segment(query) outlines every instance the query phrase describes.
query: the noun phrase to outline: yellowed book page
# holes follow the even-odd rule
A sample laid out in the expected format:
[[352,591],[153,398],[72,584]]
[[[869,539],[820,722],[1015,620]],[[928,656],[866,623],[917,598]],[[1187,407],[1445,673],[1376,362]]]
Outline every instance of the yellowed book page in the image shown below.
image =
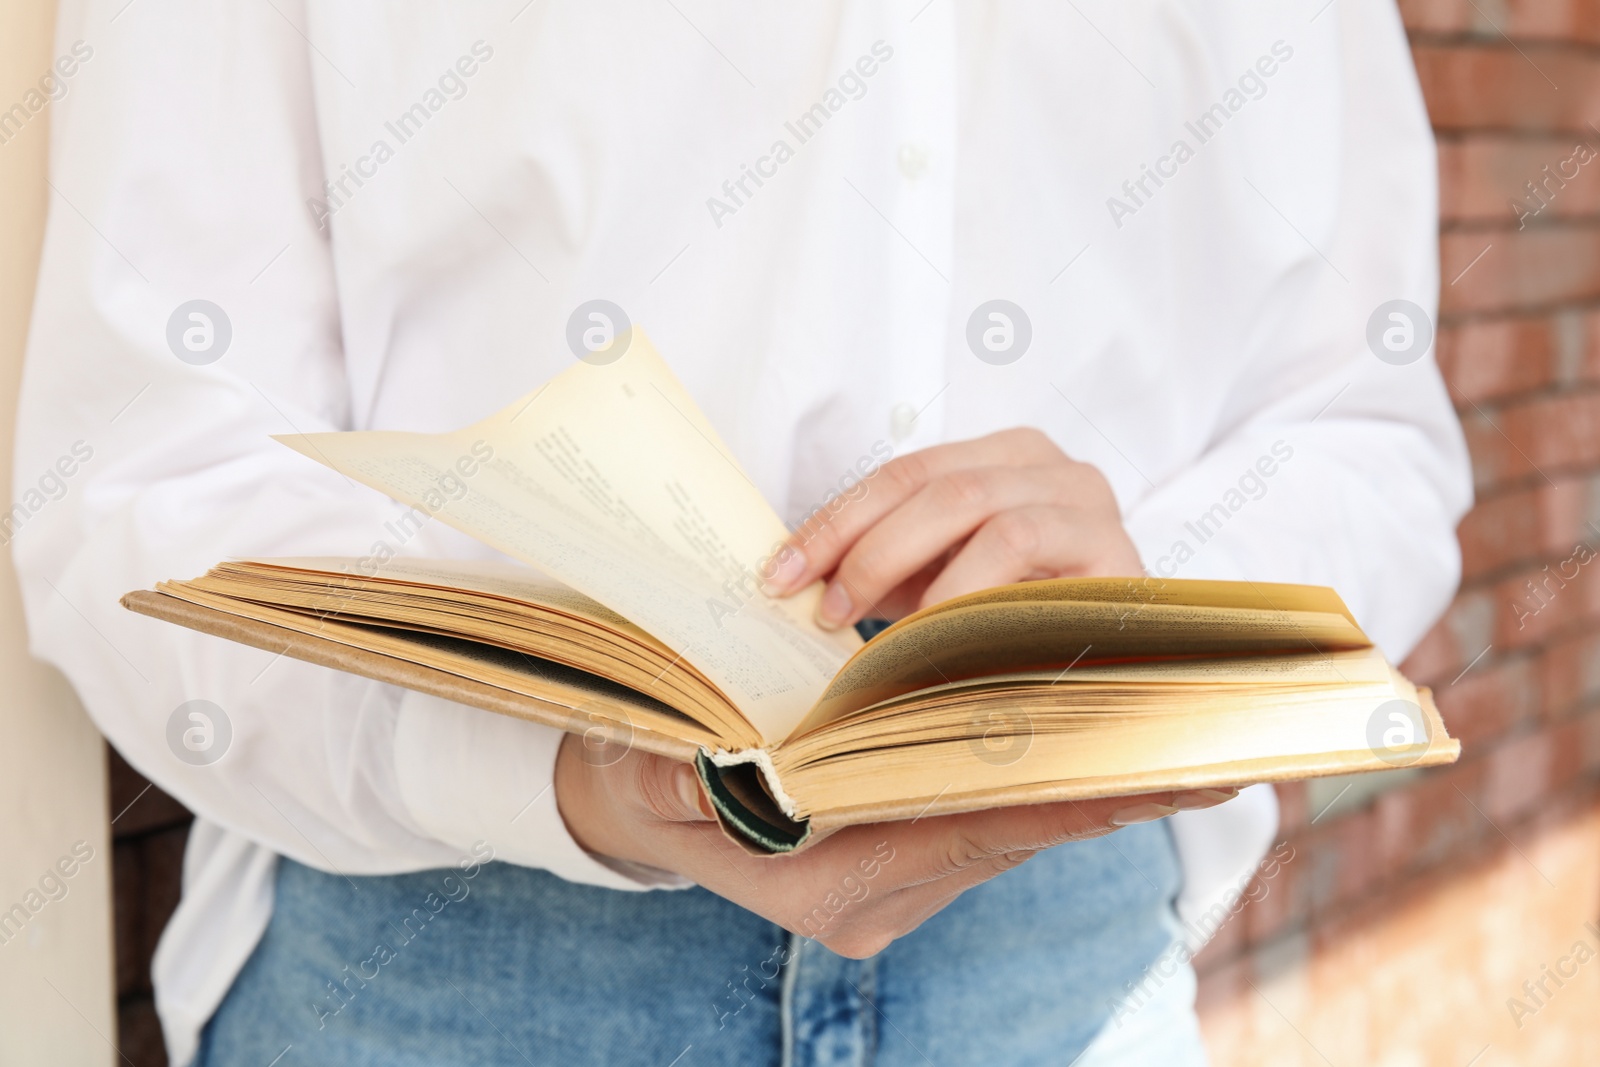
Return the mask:
[[1078,689],[1130,691],[1144,687],[1174,693],[1174,699],[1197,699],[1208,690],[1240,686],[1311,689],[1392,683],[1394,670],[1374,647],[1339,652],[1183,659],[1084,665],[1080,663],[1061,670],[999,673],[944,683],[863,707],[785,741],[788,747],[803,738],[831,739],[845,722],[868,716],[896,716],[967,700],[981,703],[1025,698],[1036,703],[1048,703],[1052,693],[1065,693]]
[[618,359],[602,364],[578,361],[539,390],[474,426],[447,435],[378,431],[284,436],[279,441],[540,570],[624,616],[676,651],[718,686],[768,742],[783,738],[800,722],[860,642],[854,632],[826,633],[811,620],[820,586],[788,600],[769,600],[758,591],[758,569],[787,536],[787,530],[720,440],[641,330],[632,330]]
[[436,639],[339,621],[334,618],[318,619],[267,606],[212,596],[182,583],[160,583],[160,591],[198,605],[300,633],[427,667],[564,707],[629,728],[639,728],[704,745],[714,745],[715,735],[700,723],[654,700],[587,672],[566,669],[553,662],[533,663],[523,656],[471,642]]
[[781,746],[789,765],[827,761],[849,753],[948,740],[979,739],[996,743],[1019,732],[1031,737],[1047,734],[1072,734],[1106,729],[1124,721],[1138,721],[1154,716],[1182,716],[1185,722],[1173,724],[1175,729],[1200,716],[1233,713],[1244,707],[1314,706],[1330,700],[1396,695],[1393,687],[1385,682],[1359,686],[1311,688],[1249,684],[1196,690],[1187,686],[1150,687],[1124,692],[1086,687],[1070,690],[977,694],[968,698],[918,707],[910,713],[875,713],[851,718]]
[[1329,587],[1270,582],[1173,579],[1146,576],[1122,578],[1061,578],[1004,586],[976,592],[924,610],[929,613],[964,605],[1036,600],[1110,601],[1129,604],[1227,608],[1265,612],[1314,612],[1342,615],[1355,628],[1355,620],[1337,592]]
[[[323,620],[331,616],[362,625],[387,625],[500,646],[584,670],[648,695],[715,727],[727,744],[745,748],[758,743],[750,726],[715,687],[679,656],[600,605],[542,575],[535,584],[523,576],[535,573],[517,563],[424,563],[401,568],[409,577],[387,571],[378,579],[328,569],[336,560],[301,560],[322,567],[306,568],[246,561],[224,563],[197,579],[162,583],[161,590],[183,598],[195,594],[221,598],[246,615],[262,604]],[[574,611],[553,610],[544,604],[560,600]],[[510,572],[501,581],[495,578],[496,569]],[[617,628],[596,619],[617,621]]]
[[507,562],[395,558],[380,566],[369,566],[370,574],[364,572],[361,559],[346,557],[272,557],[246,560],[246,564],[315,572],[332,576],[348,575],[353,579],[371,577],[437,587],[480,592],[512,600],[545,606],[593,622],[651,646],[660,646],[658,641],[625,618],[561,582],[529,567]]
[[[1268,704],[1247,700],[1203,711],[1121,715],[1107,712],[1090,728],[1067,731],[1032,729],[1020,718],[1015,738],[972,738],[872,749],[795,767],[792,754],[780,746],[772,758],[800,817],[819,810],[888,803],[911,797],[985,791],[1027,784],[1153,772],[1246,761],[1366,750],[1368,725],[1377,709],[1398,695],[1391,691],[1336,699],[1272,701]],[[1418,738],[1416,759],[1429,748],[1431,738]]]
[[1067,670],[1076,666],[1163,658],[1243,656],[1268,652],[1330,652],[1370,646],[1365,636],[1346,616],[1332,612],[1224,607],[1178,603],[1132,603],[1101,599],[1072,599],[1074,586],[1049,581],[1010,586],[952,600],[904,619],[864,648],[841,670],[799,730],[803,733],[869,705],[939,685],[1003,672]]

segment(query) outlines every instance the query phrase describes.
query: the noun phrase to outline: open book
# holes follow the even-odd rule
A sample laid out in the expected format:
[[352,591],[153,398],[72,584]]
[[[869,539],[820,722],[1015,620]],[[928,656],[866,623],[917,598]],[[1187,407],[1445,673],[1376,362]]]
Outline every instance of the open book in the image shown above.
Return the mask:
[[599,758],[615,759],[621,745],[695,762],[725,828],[751,848],[778,853],[800,847],[814,832],[843,825],[1038,802],[1250,783],[1453,761],[1459,755],[1428,695],[1384,662],[1334,591],[1320,587],[1146,578],[1049,580],[1018,584],[953,599],[901,620],[865,644],[853,631],[827,633],[812,621],[821,584],[785,600],[763,595],[758,576],[790,534],[641,331],[634,328],[601,360],[578,362],[532,395],[457,433],[352,432],[283,436],[282,443],[411,507],[400,524],[443,521],[521,563],[400,559],[381,538],[363,558],[224,561],[204,576],[126,595],[129,609],[271,651],[582,734]]

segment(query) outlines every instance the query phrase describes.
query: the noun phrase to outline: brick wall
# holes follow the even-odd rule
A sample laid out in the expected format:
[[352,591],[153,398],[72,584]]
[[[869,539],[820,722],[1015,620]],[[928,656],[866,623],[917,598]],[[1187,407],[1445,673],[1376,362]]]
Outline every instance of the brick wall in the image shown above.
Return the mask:
[[[1538,841],[1594,811],[1600,756],[1600,223],[1600,0],[1403,0],[1400,4],[1439,144],[1442,283],[1438,357],[1467,433],[1479,502],[1459,530],[1464,558],[1463,588],[1448,614],[1404,665],[1409,676],[1434,688],[1442,715],[1465,749],[1459,765],[1418,774],[1398,773],[1336,799],[1335,782],[1283,787],[1284,834],[1297,854],[1202,956],[1202,1005],[1221,1018],[1237,998],[1265,997],[1258,985],[1294,972],[1303,979],[1355,929],[1442,892],[1450,879],[1468,880],[1511,855],[1525,860]],[[1422,1035],[1397,1022],[1395,1033],[1368,1035],[1367,1063],[1403,1044],[1421,1057],[1393,1062],[1461,1062],[1443,1051],[1450,1034]],[[1505,1002],[1542,964],[1535,952],[1502,985],[1481,988],[1465,1004],[1495,1027],[1510,1018]],[[1488,896],[1478,901],[1478,922],[1512,927],[1533,899]],[[1578,875],[1566,887],[1540,873],[1538,887],[1577,895],[1579,912],[1597,918],[1600,896]],[[1321,1063],[1341,1039],[1329,1025],[1326,1047],[1300,1040],[1271,1062]],[[1309,1004],[1294,1022],[1307,1034],[1328,1022]],[[1259,1062],[1244,1046],[1229,1049],[1219,1063]],[[1483,976],[1438,973],[1435,990]],[[1553,1037],[1567,1063],[1578,1036]],[[1335,1003],[1338,980],[1322,976],[1325,1001]],[[1409,990],[1419,1016],[1432,990]],[[1372,981],[1372,960],[1345,982]],[[1498,1047],[1523,1040],[1523,1028],[1513,1028]],[[1409,946],[1391,941],[1379,953],[1403,954]],[[1465,965],[1491,970],[1480,956]],[[1494,1062],[1536,1062],[1517,1055]],[[1471,1030],[1471,1016],[1452,1023]]]
[[[1284,835],[1296,854],[1202,955],[1202,1003],[1214,1008],[1294,969],[1308,970],[1362,927],[1535,847],[1541,833],[1595,811],[1600,754],[1600,559],[1587,563],[1588,545],[1600,552],[1600,127],[1600,0],[1408,0],[1401,4],[1438,139],[1442,190],[1443,292],[1437,353],[1468,433],[1480,502],[1461,527],[1464,588],[1448,615],[1405,665],[1408,675],[1436,689],[1439,708],[1466,753],[1457,766],[1419,774],[1395,772],[1383,780],[1284,787]],[[146,783],[114,757],[113,814],[133,804],[114,826],[119,1003],[124,1051],[142,1065],[162,1062],[149,993],[149,953],[175,899],[187,813],[156,789],[134,801]],[[1528,907],[1530,896],[1484,897],[1466,910]],[[1580,906],[1594,919],[1599,898],[1578,883]],[[1579,163],[1573,149],[1581,140],[1594,157]],[[1322,1054],[1306,1044],[1305,1062],[1323,1063]],[[1525,965],[1516,975],[1538,974],[1538,958]],[[1506,1011],[1494,997],[1482,1010]]]
[[192,816],[183,805],[152,785],[111,748],[109,761],[113,851],[114,939],[118,1034],[117,1045],[124,1061],[144,1067],[165,1067],[167,1059],[154,1006],[150,973],[151,958],[161,932],[179,901],[183,853]]

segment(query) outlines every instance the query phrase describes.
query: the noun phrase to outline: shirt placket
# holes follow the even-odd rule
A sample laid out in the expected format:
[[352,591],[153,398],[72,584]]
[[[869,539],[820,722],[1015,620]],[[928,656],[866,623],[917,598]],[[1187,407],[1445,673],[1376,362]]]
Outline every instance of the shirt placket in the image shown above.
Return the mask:
[[894,44],[897,83],[891,127],[895,132],[893,142],[877,146],[876,168],[886,177],[879,187],[887,193],[881,210],[892,252],[886,259],[891,266],[883,288],[886,299],[890,399],[883,430],[896,455],[941,441],[949,397],[946,357],[954,266],[954,225],[957,127],[955,18],[953,5],[935,4],[922,9],[914,21],[906,23]]
[[[952,291],[956,159],[956,44],[953,5],[928,5],[891,43],[898,76],[891,127],[896,135],[890,142],[872,145],[862,168],[879,179],[860,193],[880,219],[891,252],[882,288],[886,328],[889,401],[881,431],[896,455],[941,441],[949,402],[946,351]],[[811,940],[792,935],[781,998],[784,1067],[858,1067],[874,1062],[878,1042],[877,959],[853,960],[836,955]]]

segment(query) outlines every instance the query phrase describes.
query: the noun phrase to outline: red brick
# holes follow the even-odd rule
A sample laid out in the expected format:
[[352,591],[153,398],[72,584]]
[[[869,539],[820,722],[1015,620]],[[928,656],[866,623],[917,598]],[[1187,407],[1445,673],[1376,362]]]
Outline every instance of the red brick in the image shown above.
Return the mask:
[[1533,463],[1547,474],[1575,467],[1591,468],[1600,463],[1600,393],[1554,396],[1516,405],[1505,409],[1504,430]]
[[1440,140],[1438,148],[1442,224],[1482,222],[1519,229],[1600,213],[1600,131],[1588,129],[1579,134],[1533,138],[1478,133]]
[[1243,910],[1236,924],[1244,928],[1245,941],[1250,944],[1260,944],[1286,931],[1303,925],[1310,917],[1308,868],[1305,862],[1306,855],[1302,848],[1291,845],[1295,850],[1287,861],[1280,861],[1273,876],[1269,878],[1258,877],[1246,892],[1252,898]]
[[1458,535],[1462,549],[1464,582],[1523,563],[1566,559],[1580,542],[1600,548],[1600,529],[1591,517],[1600,511],[1600,487],[1592,477],[1562,479],[1554,485],[1541,484],[1498,494],[1481,500],[1460,526]]
[[1502,830],[1535,807],[1549,790],[1555,756],[1554,735],[1547,730],[1530,733],[1499,745],[1487,756],[1483,793],[1479,803],[1485,817]]
[[1540,687],[1546,717],[1558,718],[1568,711],[1600,699],[1600,635],[1591,630],[1557,643],[1543,650],[1539,658]]
[[1588,51],[1563,46],[1525,45],[1520,51],[1501,42],[1463,45],[1424,43],[1413,47],[1413,55],[1430,116],[1437,130],[1470,131],[1578,132],[1587,129],[1586,120],[1600,113],[1600,59]]
[[1572,355],[1573,373],[1570,379],[1563,378],[1563,382],[1569,384],[1600,382],[1600,313],[1588,313],[1582,317],[1584,328],[1575,338],[1578,351]]
[[1363,808],[1328,818],[1309,828],[1291,842],[1297,853],[1292,865],[1299,880],[1305,883],[1306,904],[1313,919],[1337,910],[1355,899],[1372,886],[1379,866],[1372,844],[1376,831],[1372,808]]
[[1399,7],[1406,26],[1413,33],[1472,35],[1498,41],[1502,32],[1519,41],[1547,39],[1600,43],[1600,6],[1592,0],[1508,0],[1490,5],[1478,0],[1400,0]]
[[1469,757],[1459,764],[1430,771],[1416,781],[1378,795],[1372,809],[1372,846],[1379,868],[1391,879],[1403,873],[1437,865],[1469,850],[1489,829],[1470,801],[1483,788],[1484,764]]
[[1591,469],[1600,463],[1600,393],[1583,393],[1546,396],[1506,405],[1493,412],[1480,405],[1462,414],[1462,422],[1472,457],[1475,481],[1480,491],[1520,483],[1533,484]]
[[1576,783],[1585,772],[1584,757],[1585,723],[1580,719],[1573,719],[1545,728],[1550,732],[1551,758],[1545,792],[1552,793],[1563,793]]
[[1583,625],[1592,628],[1600,618],[1600,567],[1592,554],[1587,564],[1581,564],[1576,556],[1536,568],[1530,567],[1496,584],[1492,592],[1496,607],[1496,634],[1494,642],[1497,653],[1543,644],[1556,635],[1564,635]]
[[1600,772],[1600,709],[1594,709],[1583,715],[1578,721],[1580,725],[1578,743],[1581,753],[1581,768],[1584,775],[1593,777]]
[[1525,317],[1474,321],[1465,325],[1445,324],[1439,330],[1436,353],[1440,369],[1458,403],[1465,399],[1476,401],[1531,391],[1548,385],[1556,378],[1555,344],[1549,318]]
[[1480,665],[1453,684],[1435,690],[1434,695],[1447,730],[1468,749],[1476,748],[1504,734],[1524,721],[1537,719],[1540,705],[1537,665],[1530,658],[1524,657],[1512,661],[1491,666]]
[[1600,515],[1600,482],[1592,475],[1578,478],[1558,479],[1554,485],[1543,485],[1537,491],[1536,509],[1539,519],[1539,532],[1536,545],[1545,559],[1563,560],[1576,554],[1580,544],[1600,550],[1600,526],[1595,517]]
[[1514,228],[1446,233],[1441,236],[1440,249],[1442,273],[1441,308],[1442,314],[1543,310],[1560,304],[1592,300],[1600,296],[1600,229],[1588,224],[1577,226]]
[[1455,636],[1445,621],[1441,620],[1422,639],[1414,650],[1400,665],[1402,672],[1409,678],[1421,684],[1436,686],[1453,678],[1471,657],[1463,658]]
[[1457,406],[1464,411],[1474,411],[1473,405],[1553,388],[1600,384],[1600,312],[1562,307],[1549,313],[1498,318],[1477,318],[1464,323],[1444,319],[1439,332],[1437,359]]
[[1457,531],[1462,553],[1463,581],[1540,557],[1540,515],[1537,507],[1541,490],[1537,487],[1507,492],[1480,502],[1465,518]]
[[1496,603],[1487,589],[1459,594],[1446,611],[1442,623],[1452,636],[1457,653],[1452,664],[1452,672],[1438,679],[1441,684],[1451,684],[1491,646],[1495,631],[1497,612]]
[[1423,639],[1402,665],[1403,674],[1419,683],[1437,688],[1450,684],[1493,643],[1497,617],[1497,602],[1492,589],[1479,589],[1460,594],[1446,610],[1445,615]]

